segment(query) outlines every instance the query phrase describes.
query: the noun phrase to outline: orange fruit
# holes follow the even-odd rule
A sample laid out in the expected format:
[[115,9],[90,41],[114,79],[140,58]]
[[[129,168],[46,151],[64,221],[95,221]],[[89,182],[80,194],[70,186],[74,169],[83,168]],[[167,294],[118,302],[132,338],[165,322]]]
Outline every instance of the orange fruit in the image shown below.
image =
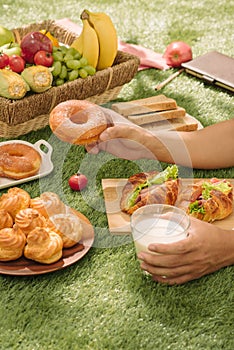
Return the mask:
[[59,43],[58,39],[53,36],[50,32],[44,29],[39,31],[41,32],[41,33],[45,35],[52,41],[53,45],[54,46],[59,47]]

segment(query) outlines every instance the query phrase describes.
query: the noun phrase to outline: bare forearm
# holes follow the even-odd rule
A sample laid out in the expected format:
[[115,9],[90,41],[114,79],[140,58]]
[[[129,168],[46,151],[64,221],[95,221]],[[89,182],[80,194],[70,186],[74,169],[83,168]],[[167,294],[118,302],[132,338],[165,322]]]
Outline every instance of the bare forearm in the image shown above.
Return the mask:
[[222,168],[234,166],[234,119],[219,123],[194,132],[163,132],[156,134],[157,142],[160,141],[160,147],[155,146],[154,153],[158,158],[159,160],[172,163],[176,163],[187,166],[191,166],[194,168],[202,168],[207,169]]
[[216,124],[197,131],[191,132],[161,131],[152,133],[132,124],[126,123],[116,123],[114,127],[107,128],[100,136],[100,141],[99,148],[121,157],[128,159],[151,158],[155,158],[163,162],[174,163],[193,168],[213,169],[234,166],[234,119],[228,121],[222,122]]

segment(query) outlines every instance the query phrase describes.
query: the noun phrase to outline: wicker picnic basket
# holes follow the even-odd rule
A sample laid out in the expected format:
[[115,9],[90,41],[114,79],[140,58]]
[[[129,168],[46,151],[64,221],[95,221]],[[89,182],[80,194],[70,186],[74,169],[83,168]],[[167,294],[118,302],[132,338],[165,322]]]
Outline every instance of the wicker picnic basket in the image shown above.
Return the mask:
[[[96,72],[94,76],[89,76],[85,79],[79,78],[74,81],[68,82],[60,86],[51,88],[45,92],[41,93],[28,93],[23,99],[17,100],[12,100],[0,97],[0,137],[7,138],[12,138],[26,134],[31,131],[40,129],[48,125],[49,115],[50,111],[59,103],[71,99],[86,99],[97,104],[103,104],[115,99],[118,95],[123,85],[131,81],[138,69],[139,63],[139,58],[124,52],[118,51],[114,64],[109,68]],[[54,21],[50,20],[32,24],[19,28],[13,29],[17,42],[20,42],[23,36],[29,32],[39,30],[43,28],[49,30],[58,38],[61,43],[70,45],[77,36],[74,32],[71,32]]]

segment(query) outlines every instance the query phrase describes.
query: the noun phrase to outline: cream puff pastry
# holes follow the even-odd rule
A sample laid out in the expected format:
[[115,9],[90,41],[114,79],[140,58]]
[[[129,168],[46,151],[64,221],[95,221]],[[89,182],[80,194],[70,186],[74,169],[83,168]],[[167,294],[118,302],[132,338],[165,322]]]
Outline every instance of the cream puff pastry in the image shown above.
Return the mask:
[[27,238],[27,242],[24,249],[24,256],[29,259],[45,264],[50,264],[55,262],[59,260],[62,256],[63,242],[61,237],[55,232],[48,228],[42,227],[37,227],[28,234]]
[[0,261],[8,261],[15,260],[21,257],[23,254],[24,249],[26,241],[26,237],[20,229],[15,225],[11,228],[4,228],[0,230]]

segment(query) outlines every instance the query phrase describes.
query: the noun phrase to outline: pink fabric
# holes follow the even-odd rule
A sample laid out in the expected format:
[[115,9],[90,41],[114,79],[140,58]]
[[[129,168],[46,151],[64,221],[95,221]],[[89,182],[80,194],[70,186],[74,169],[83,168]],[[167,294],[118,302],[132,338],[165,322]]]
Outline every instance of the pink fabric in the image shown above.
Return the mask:
[[[154,52],[153,50],[138,45],[126,43],[122,41],[119,38],[118,45],[118,50],[126,52],[132,54],[139,57],[140,61],[139,71],[140,70],[151,68],[155,68],[161,70],[165,70],[171,68],[166,63],[165,59],[164,59],[162,54]],[[64,18],[62,19],[56,20],[56,23],[65,27],[71,31],[78,34],[78,35],[81,33],[82,27],[73,22],[68,18]]]
[[161,70],[165,70],[170,68],[166,63],[165,59],[162,56],[162,54],[154,52],[153,50],[137,45],[133,44],[129,44],[121,41],[122,40],[119,40],[119,44],[118,46],[119,50],[133,54],[139,57],[141,65],[140,65],[139,69],[156,68]]

